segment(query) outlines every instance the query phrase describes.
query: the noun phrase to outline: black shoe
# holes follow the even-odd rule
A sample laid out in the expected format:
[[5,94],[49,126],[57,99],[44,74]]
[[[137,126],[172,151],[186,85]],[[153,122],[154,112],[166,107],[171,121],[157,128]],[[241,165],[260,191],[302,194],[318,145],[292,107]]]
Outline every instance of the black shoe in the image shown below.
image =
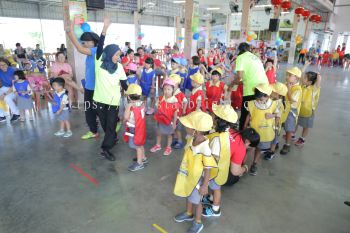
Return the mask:
[[267,160],[271,160],[275,157],[275,153],[272,151],[267,151],[265,154],[264,159]]
[[20,115],[16,115],[14,114],[11,119],[10,122],[12,123],[18,121],[20,117]]
[[290,145],[287,145],[285,144],[280,152],[280,154],[285,155],[290,152]]
[[256,176],[257,174],[257,169],[258,171],[257,164],[255,163],[253,163],[251,167],[249,173],[251,174],[249,175]]
[[279,143],[277,143],[275,149],[276,152],[279,148]]
[[6,122],[6,117],[0,117],[0,124],[2,122]]
[[107,159],[107,160],[111,161],[115,161],[115,156],[108,150],[103,150],[101,153],[101,155]]

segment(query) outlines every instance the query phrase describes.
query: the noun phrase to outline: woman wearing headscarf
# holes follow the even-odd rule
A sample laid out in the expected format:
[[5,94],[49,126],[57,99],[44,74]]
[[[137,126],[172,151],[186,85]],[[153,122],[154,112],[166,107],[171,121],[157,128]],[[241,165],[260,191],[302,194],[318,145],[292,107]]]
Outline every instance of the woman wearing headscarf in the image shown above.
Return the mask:
[[95,87],[93,99],[96,103],[96,110],[102,127],[105,133],[104,139],[101,146],[101,156],[111,161],[115,161],[115,157],[111,151],[111,150],[116,143],[117,136],[115,131],[117,124],[118,114],[121,95],[120,87],[127,91],[127,77],[122,66],[118,61],[122,52],[117,44],[111,44],[103,48],[106,32],[109,27],[104,27],[99,40],[95,60]]

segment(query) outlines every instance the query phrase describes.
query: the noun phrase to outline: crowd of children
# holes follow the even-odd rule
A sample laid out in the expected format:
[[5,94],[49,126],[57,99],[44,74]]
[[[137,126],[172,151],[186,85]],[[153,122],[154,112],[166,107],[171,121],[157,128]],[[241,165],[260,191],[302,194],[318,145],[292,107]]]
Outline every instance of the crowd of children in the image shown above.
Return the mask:
[[[127,76],[128,87],[124,94],[127,103],[121,102],[125,109],[120,119],[125,126],[124,137],[130,148],[136,150],[136,156],[127,170],[134,172],[143,169],[149,163],[145,151],[146,136],[151,132],[146,123],[147,114],[156,122],[156,138],[155,145],[151,147],[150,152],[155,153],[162,150],[162,138],[166,138],[166,145],[162,155],[170,157],[173,149],[183,149],[183,159],[180,165],[174,189],[174,195],[187,198],[187,206],[185,211],[175,216],[175,222],[193,221],[188,232],[197,233],[203,229],[202,217],[221,216],[221,186],[233,180],[237,181],[245,172],[257,176],[261,155],[266,161],[275,158],[282,126],[285,131],[285,142],[280,152],[284,155],[290,153],[292,140],[295,139],[298,126],[303,128],[302,134],[295,143],[296,146],[303,146],[310,129],[312,128],[320,94],[320,74],[305,71],[308,61],[302,70],[295,67],[286,70],[285,84],[276,80],[277,64],[277,55],[265,59],[265,69],[268,82],[259,84],[253,88],[255,98],[242,104],[241,85],[227,85],[226,83],[234,73],[234,53],[217,49],[210,50],[205,60],[203,50],[199,50],[197,55],[192,57],[189,62],[177,51],[164,64],[160,63],[149,54],[145,54],[140,47],[135,55],[132,49],[128,49],[120,61]],[[65,79],[59,76],[51,79],[50,84],[53,90],[51,98],[52,111],[60,123],[60,128],[56,136],[71,137],[72,133],[69,119],[70,103],[65,87]],[[31,99],[33,85],[27,81],[25,71],[18,70],[14,71],[14,90],[17,96],[17,105],[20,111],[21,120],[25,118],[25,111],[34,109]],[[243,130],[238,131],[239,109],[244,107],[249,113],[244,123]],[[246,151],[250,148],[254,149],[254,159],[249,169],[245,162]],[[45,72],[39,60],[35,73]]]

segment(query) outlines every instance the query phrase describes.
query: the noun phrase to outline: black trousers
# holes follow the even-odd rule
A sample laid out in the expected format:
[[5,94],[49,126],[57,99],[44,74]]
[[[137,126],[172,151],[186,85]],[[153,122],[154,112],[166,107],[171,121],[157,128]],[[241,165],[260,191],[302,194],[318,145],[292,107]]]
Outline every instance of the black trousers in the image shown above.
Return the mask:
[[119,106],[113,106],[100,103],[96,102],[96,109],[98,117],[99,117],[100,123],[105,133],[103,142],[102,143],[101,148],[104,150],[108,150],[112,149],[116,142],[117,137],[116,130],[117,123],[118,119]]
[[85,89],[84,92],[84,104],[85,116],[86,122],[88,126],[90,131],[95,134],[97,133],[98,124],[97,123],[97,115],[95,103],[94,104],[93,97],[94,91]]
[[245,122],[246,119],[248,115],[248,111],[245,106],[247,105],[244,103],[252,100],[254,100],[254,95],[249,95],[251,96],[243,96],[242,102],[241,113],[240,119],[239,122],[239,130],[243,130],[243,129]]
[[232,186],[240,180],[240,177],[239,176],[235,176],[230,172],[229,171],[227,182],[223,185],[226,186]]
[[298,62],[299,64],[301,60],[302,64],[306,63],[305,62],[305,54],[299,54]]

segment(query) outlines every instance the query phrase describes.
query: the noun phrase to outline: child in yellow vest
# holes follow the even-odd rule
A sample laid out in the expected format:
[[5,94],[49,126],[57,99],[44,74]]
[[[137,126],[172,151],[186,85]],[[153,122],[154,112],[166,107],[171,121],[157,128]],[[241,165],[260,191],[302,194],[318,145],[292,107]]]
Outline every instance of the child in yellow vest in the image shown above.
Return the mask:
[[[209,181],[209,187],[213,192],[213,205],[211,205],[210,199],[210,195],[204,196],[201,203],[205,204],[202,215],[206,217],[217,217],[221,215],[220,205],[221,201],[221,186],[225,184],[228,178],[228,175],[230,171],[230,160],[231,156],[230,141],[230,130],[236,127],[236,123],[238,118],[237,114],[231,106],[232,105],[220,105],[212,104],[212,110],[215,116],[214,120],[215,130],[217,132],[208,135],[210,142],[210,146],[212,153],[218,164],[219,171],[216,177]],[[243,171],[248,171],[248,166],[247,168]]]
[[[302,95],[301,106],[298,121],[299,126],[303,127],[302,135],[301,135],[295,144],[297,146],[303,146],[305,143],[305,139],[309,132],[309,129],[313,128],[314,116],[314,112],[316,111],[318,104],[320,93],[320,86],[321,78],[320,74],[313,72],[308,72],[303,76],[302,83]],[[295,131],[297,131],[297,127]]]
[[275,157],[275,153],[277,146],[279,143],[279,136],[281,131],[282,123],[280,119],[282,114],[284,111],[284,107],[283,100],[287,94],[288,90],[287,86],[282,83],[278,82],[274,84],[273,83],[272,88],[273,90],[270,96],[272,100],[276,101],[278,112],[275,119],[275,137],[272,143],[270,150],[265,153],[264,158],[266,160],[270,160],[274,158]]
[[[200,232],[204,227],[201,221],[202,207],[201,200],[204,195],[208,194],[208,189],[209,181],[217,176],[217,164],[211,152],[209,145],[209,139],[203,135],[212,129],[213,123],[212,117],[208,114],[201,111],[195,111],[185,116],[180,118],[180,122],[186,127],[186,130],[189,135],[187,143],[185,147],[184,156],[178,172],[174,189],[174,195],[187,198],[187,209],[186,211],[175,216],[174,220],[177,222],[193,221],[192,225],[188,232]],[[193,213],[193,205],[195,205],[195,215]],[[193,220],[195,216],[195,221]]]
[[250,123],[250,127],[256,130],[260,136],[260,142],[255,150],[253,163],[250,169],[250,174],[255,176],[257,173],[257,164],[260,160],[261,152],[265,152],[269,150],[275,137],[275,118],[278,114],[278,110],[276,102],[269,97],[272,92],[272,87],[268,84],[259,84],[255,89],[255,100],[249,101],[248,104],[247,109],[249,113],[245,123],[245,129]]
[[281,120],[284,124],[284,128],[286,133],[285,144],[279,154],[285,155],[290,152],[290,146],[291,142],[296,126],[301,105],[302,91],[301,87],[299,83],[299,79],[301,78],[302,72],[298,67],[294,67],[286,70],[287,76],[286,80],[288,89],[285,105],[285,110],[281,116]]

